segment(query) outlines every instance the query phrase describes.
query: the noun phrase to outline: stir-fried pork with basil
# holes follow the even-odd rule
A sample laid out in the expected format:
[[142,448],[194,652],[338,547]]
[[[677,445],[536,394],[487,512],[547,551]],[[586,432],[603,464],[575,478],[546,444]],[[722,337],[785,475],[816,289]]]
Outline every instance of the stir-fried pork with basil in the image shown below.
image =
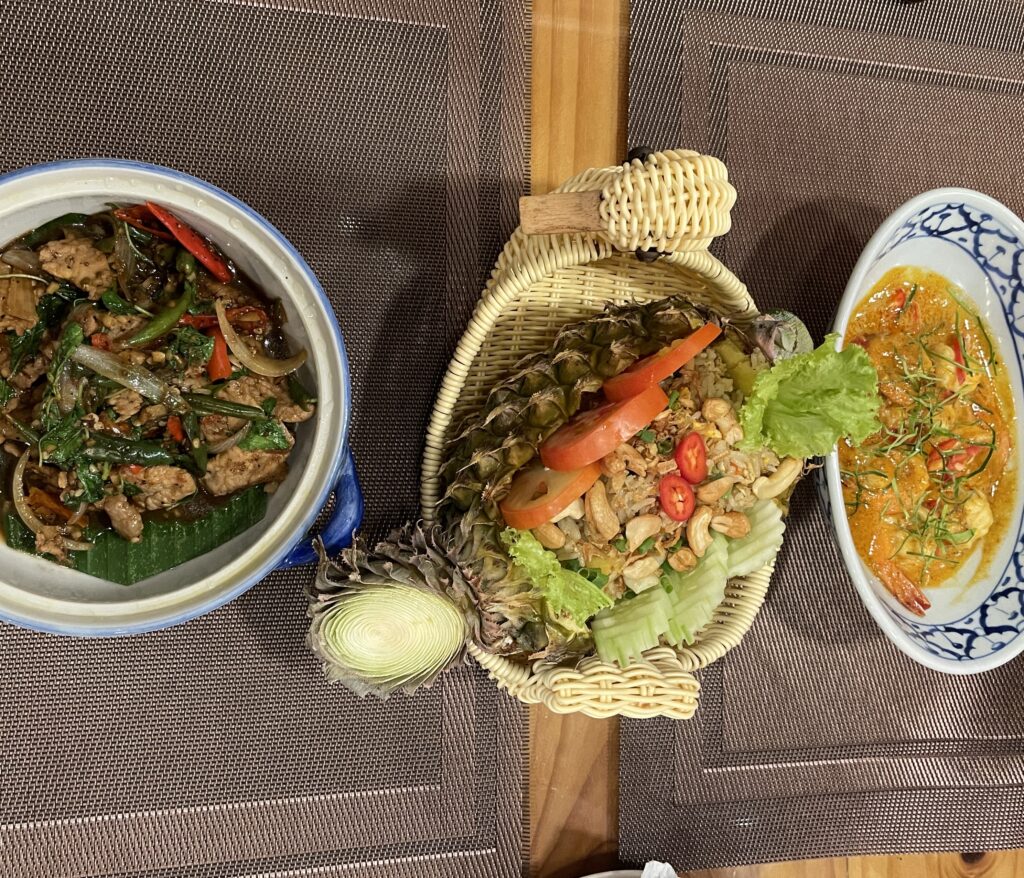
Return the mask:
[[200,521],[253,485],[272,492],[287,474],[294,426],[314,416],[314,398],[294,374],[305,361],[305,351],[292,355],[281,329],[285,316],[280,303],[270,301],[209,242],[162,206],[151,204],[117,205],[93,215],[69,214],[45,223],[2,248],[0,270],[0,432],[7,474],[5,496],[7,531],[21,523],[33,533],[35,551],[69,564],[70,554],[91,550],[96,535],[110,529],[132,544],[143,539],[150,521]]

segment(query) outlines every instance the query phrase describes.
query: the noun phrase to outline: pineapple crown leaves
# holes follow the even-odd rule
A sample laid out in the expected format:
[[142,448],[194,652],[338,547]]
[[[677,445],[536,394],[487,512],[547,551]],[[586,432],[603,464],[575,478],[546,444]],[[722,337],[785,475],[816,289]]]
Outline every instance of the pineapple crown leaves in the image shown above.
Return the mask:
[[639,304],[610,306],[594,317],[563,327],[548,350],[532,353],[519,362],[514,373],[493,388],[480,410],[464,420],[457,435],[449,442],[440,476],[446,490],[439,505],[440,518],[445,521],[463,515],[477,497],[483,499],[486,516],[498,520],[496,503],[517,471],[534,457],[540,444],[578,411],[585,393],[596,392],[604,381],[706,322],[719,319],[680,296]]

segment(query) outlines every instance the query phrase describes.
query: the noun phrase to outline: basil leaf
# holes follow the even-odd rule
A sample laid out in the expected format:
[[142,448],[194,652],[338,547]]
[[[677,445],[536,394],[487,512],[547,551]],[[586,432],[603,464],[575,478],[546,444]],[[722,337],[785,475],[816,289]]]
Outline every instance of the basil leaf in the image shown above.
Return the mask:
[[171,350],[179,355],[191,365],[198,365],[207,363],[213,354],[214,346],[214,339],[203,334],[192,327],[183,326],[176,330],[174,337],[170,345]]
[[271,419],[259,419],[252,421],[248,434],[237,444],[239,448],[246,451],[271,451],[288,450],[291,446],[290,436],[287,430],[281,422]]

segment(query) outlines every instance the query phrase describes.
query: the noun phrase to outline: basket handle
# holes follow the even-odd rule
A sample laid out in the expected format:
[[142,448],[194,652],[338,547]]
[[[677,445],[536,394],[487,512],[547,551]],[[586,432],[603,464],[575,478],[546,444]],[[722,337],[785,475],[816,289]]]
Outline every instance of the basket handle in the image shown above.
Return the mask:
[[648,153],[604,172],[603,188],[524,197],[520,199],[521,228],[526,234],[595,233],[620,250],[664,253],[683,250],[706,249],[714,238],[726,233],[731,226],[730,212],[736,198],[736,191],[729,182],[726,166],[716,158],[684,150]]

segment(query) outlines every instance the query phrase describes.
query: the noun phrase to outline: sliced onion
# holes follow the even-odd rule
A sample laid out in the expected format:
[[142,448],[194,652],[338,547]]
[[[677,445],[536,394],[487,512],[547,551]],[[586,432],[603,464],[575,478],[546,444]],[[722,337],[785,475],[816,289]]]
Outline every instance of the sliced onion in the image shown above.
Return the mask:
[[45,284],[47,283],[45,279],[31,274],[12,273],[8,274],[0,274],[0,281],[18,279],[27,279],[41,284]]
[[5,263],[21,271],[30,272],[39,272],[41,269],[40,261],[37,253],[32,249],[25,247],[12,247],[3,253],[0,259]]
[[254,373],[268,377],[282,377],[295,371],[305,363],[307,356],[305,349],[286,359],[277,359],[253,352],[243,340],[238,336],[228,320],[225,308],[221,299],[216,299],[215,306],[218,322],[228,347],[242,365]]
[[[29,453],[27,449],[19,459],[13,472],[12,501],[16,512],[23,522],[34,534],[38,535],[44,531],[45,526],[31,508],[24,490],[24,475],[29,459]],[[87,551],[93,548],[93,544],[85,542],[74,540],[64,536],[62,540],[63,544],[68,550],[77,551]]]
[[25,450],[15,466],[13,473],[12,499],[14,507],[22,521],[33,533],[38,535],[44,529],[44,524],[35,514],[28,503],[24,490],[24,475],[29,459],[29,451]]
[[248,421],[243,427],[227,438],[216,444],[209,447],[207,451],[211,454],[218,454],[228,450],[238,444],[248,433],[251,427],[251,421]]
[[68,550],[75,551],[88,551],[94,548],[94,544],[86,542],[74,540],[65,536],[63,539],[63,543]]
[[61,372],[58,382],[57,392],[58,406],[61,414],[65,415],[72,411],[76,405],[79,386],[77,382],[72,379],[65,367]]
[[150,401],[157,403],[165,403],[171,391],[171,387],[145,368],[127,363],[114,353],[85,345],[80,345],[71,353],[71,358],[78,363],[103,376],[137,392]]

